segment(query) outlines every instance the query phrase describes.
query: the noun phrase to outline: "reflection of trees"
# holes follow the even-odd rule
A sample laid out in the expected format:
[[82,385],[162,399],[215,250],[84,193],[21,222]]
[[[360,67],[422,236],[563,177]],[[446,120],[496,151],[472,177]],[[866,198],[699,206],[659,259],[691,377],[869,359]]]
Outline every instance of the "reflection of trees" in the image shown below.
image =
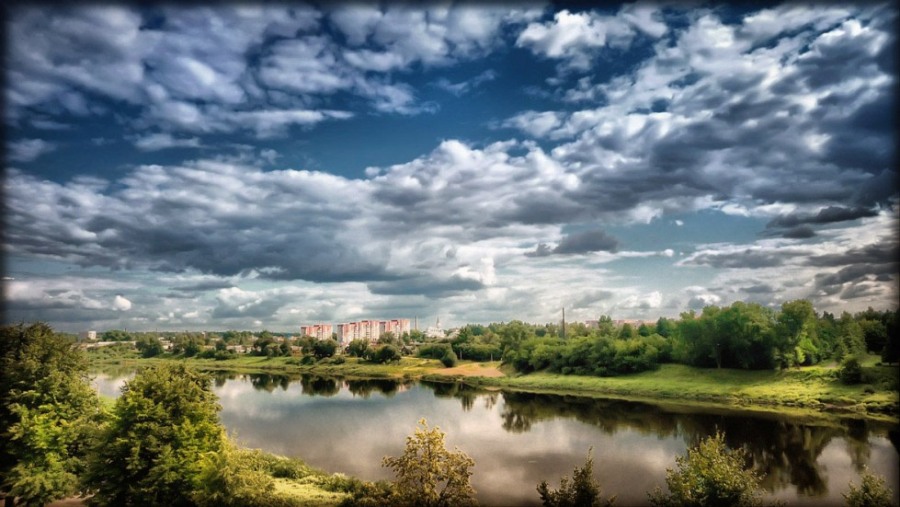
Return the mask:
[[[689,447],[719,430],[725,432],[727,444],[733,448],[743,448],[748,456],[749,464],[763,475],[762,486],[772,493],[793,484],[801,495],[819,497],[828,492],[823,467],[817,462],[825,447],[836,437],[844,439],[849,454],[858,470],[869,460],[871,423],[864,420],[846,420],[840,425],[814,425],[773,416],[749,417],[735,413],[716,414],[691,412],[678,413],[652,405],[627,401],[527,393],[503,392],[504,405],[501,412],[503,430],[516,433],[528,432],[535,423],[561,417],[569,418],[594,426],[611,435],[625,429],[659,437],[681,437]],[[896,431],[889,431],[887,436],[897,438]]]
[[373,392],[380,393],[387,397],[391,397],[395,395],[401,387],[407,387],[411,381],[403,381],[395,379],[390,379],[381,378],[377,379],[362,379],[346,380],[347,389],[355,396],[359,396],[368,399]]
[[460,400],[463,410],[467,412],[472,409],[477,398],[480,394],[484,394],[486,391],[470,385],[458,382],[442,382],[420,381],[421,385],[431,388],[433,390],[436,397],[447,398],[456,398]]
[[328,397],[333,396],[339,393],[341,386],[340,379],[333,377],[322,377],[307,375],[303,375],[299,378],[303,394],[313,396],[323,396]]
[[271,393],[275,388],[280,387],[281,389],[286,391],[291,382],[300,379],[300,375],[260,373],[247,374],[252,386],[257,390],[263,390]]
[[513,432],[528,431],[533,423],[560,417],[571,418],[597,427],[610,435],[624,428],[637,431],[645,435],[670,436],[676,434],[677,422],[674,414],[667,413],[652,405],[616,400],[528,393],[503,392],[504,405],[501,411],[504,429]]

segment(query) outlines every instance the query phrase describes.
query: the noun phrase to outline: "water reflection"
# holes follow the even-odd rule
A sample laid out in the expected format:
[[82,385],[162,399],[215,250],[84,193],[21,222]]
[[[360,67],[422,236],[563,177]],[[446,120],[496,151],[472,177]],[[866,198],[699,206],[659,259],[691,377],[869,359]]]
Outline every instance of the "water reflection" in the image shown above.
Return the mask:
[[535,485],[543,479],[552,483],[582,463],[589,447],[595,448],[595,471],[606,495],[618,494],[618,505],[646,505],[646,492],[664,484],[665,472],[686,449],[717,430],[724,431],[729,446],[744,448],[751,465],[763,474],[763,485],[772,499],[784,500],[790,505],[839,505],[850,480],[857,482],[863,465],[884,476],[898,498],[898,431],[896,425],[853,419],[828,422],[799,420],[775,414],[753,415],[725,410],[699,410],[606,399],[480,390],[461,383],[439,383],[389,379],[352,379],[306,375],[220,374],[215,377],[215,389],[223,409],[220,417],[227,429],[245,445],[303,458],[314,466],[371,480],[390,478],[390,471],[379,466],[384,455],[399,455],[417,420],[424,417],[447,433],[448,446],[462,449],[477,461],[473,480],[480,502],[489,505],[538,505]]

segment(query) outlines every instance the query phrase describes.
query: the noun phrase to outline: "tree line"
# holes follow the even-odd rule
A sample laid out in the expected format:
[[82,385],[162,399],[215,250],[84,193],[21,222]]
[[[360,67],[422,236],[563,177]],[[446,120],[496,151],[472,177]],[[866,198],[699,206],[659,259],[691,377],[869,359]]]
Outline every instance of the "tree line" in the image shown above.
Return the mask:
[[672,362],[699,367],[750,369],[767,369],[819,364],[824,361],[844,361],[867,352],[881,354],[883,363],[896,363],[900,357],[898,338],[898,311],[876,311],[871,309],[852,315],[845,311],[839,318],[827,312],[818,315],[808,300],[795,300],[783,304],[779,311],[755,303],[737,302],[725,307],[710,305],[698,312],[692,311],[682,313],[679,319],[660,318],[654,325],[644,323],[636,328],[628,323],[618,327],[606,316],[600,318],[596,327],[590,328],[582,324],[568,325],[565,338],[556,325],[532,325],[517,321],[486,326],[465,326],[451,343],[455,351],[477,351],[470,356],[481,359],[486,351],[499,356],[517,371],[523,373],[542,370],[567,374],[610,376],[656,369],[660,364]]
[[[211,377],[177,363],[142,368],[123,388],[111,409],[104,408],[89,383],[86,358],[70,339],[56,333],[44,323],[0,328],[0,492],[8,505],[41,505],[76,494],[90,494],[89,505],[174,506],[297,506],[297,500],[275,489],[274,478],[305,478],[312,471],[302,462],[237,447],[227,436],[218,418],[219,404],[211,388]],[[396,481],[371,483],[338,475],[316,479],[322,488],[347,494],[343,506],[395,505],[440,507],[476,505],[475,492],[470,483],[474,460],[458,449],[450,451],[444,447],[444,433],[422,421],[409,438],[402,456],[384,458],[382,465],[394,470]],[[759,475],[749,469],[741,451],[728,449],[723,434],[717,433],[676,459],[676,468],[667,470],[667,492],[649,492],[649,502],[661,506],[760,505]],[[614,499],[601,499],[590,456],[584,467],[575,469],[572,479],[563,478],[556,490],[543,481],[535,489],[546,507],[610,505]],[[881,478],[865,473],[859,487],[852,485],[845,498],[851,507],[890,505],[891,493]]]

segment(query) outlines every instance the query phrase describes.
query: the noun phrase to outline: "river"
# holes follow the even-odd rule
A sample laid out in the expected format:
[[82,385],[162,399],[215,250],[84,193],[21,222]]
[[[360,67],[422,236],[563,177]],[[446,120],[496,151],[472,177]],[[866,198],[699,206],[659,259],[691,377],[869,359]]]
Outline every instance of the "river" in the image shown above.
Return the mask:
[[[601,484],[603,496],[616,495],[618,506],[647,504],[646,492],[665,486],[666,469],[675,467],[675,459],[691,445],[720,429],[731,447],[744,447],[755,468],[764,474],[763,485],[770,499],[781,499],[789,505],[840,505],[851,480],[858,484],[862,465],[885,477],[898,502],[898,472],[900,433],[896,425],[861,419],[803,420],[772,414],[753,414],[721,409],[680,408],[625,401],[566,396],[476,390],[465,385],[391,380],[356,380],[306,376],[218,374],[213,386],[222,406],[220,420],[239,444],[301,459],[318,468],[371,480],[392,478],[390,470],[381,467],[382,456],[399,455],[421,417],[445,431],[448,448],[459,447],[476,461],[472,482],[483,505],[539,505],[536,485],[543,479],[556,487],[560,478],[583,464],[589,449],[593,448],[595,475]],[[99,392],[115,396],[128,375],[99,374],[94,382]]]

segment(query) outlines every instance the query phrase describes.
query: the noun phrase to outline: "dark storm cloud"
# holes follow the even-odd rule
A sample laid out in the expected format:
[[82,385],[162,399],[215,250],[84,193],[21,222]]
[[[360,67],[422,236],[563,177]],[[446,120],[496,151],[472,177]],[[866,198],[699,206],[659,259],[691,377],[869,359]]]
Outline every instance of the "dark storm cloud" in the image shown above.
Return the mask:
[[820,210],[817,214],[813,215],[793,213],[779,216],[771,220],[767,225],[768,228],[780,227],[789,228],[794,228],[802,225],[813,224],[827,224],[853,220],[860,218],[877,216],[878,212],[874,209],[859,207],[830,206]]
[[711,266],[717,268],[767,268],[781,266],[789,259],[796,256],[797,253],[746,249],[738,252],[702,252],[694,255],[682,262],[686,264]]
[[876,265],[891,263],[896,261],[900,252],[898,249],[898,242],[895,240],[883,240],[877,243],[874,243],[860,247],[852,248],[840,253],[812,256],[805,261],[807,265],[819,267],[833,267],[845,265],[853,265],[857,264]]
[[[326,199],[338,191],[360,192],[345,188],[354,184],[328,175],[293,172],[263,173],[257,169],[206,161],[190,167],[143,167],[122,180],[118,191],[97,197],[96,189],[75,184],[58,185],[21,175],[11,177],[7,238],[20,250],[70,260],[85,266],[102,266],[116,269],[142,267],[157,271],[180,272],[190,269],[221,276],[248,275],[254,270],[259,277],[275,280],[303,279],[315,282],[392,279],[385,267],[386,258],[376,246],[363,253],[359,247],[367,245],[337,235],[350,233],[342,224],[354,214],[351,207]],[[61,205],[64,200],[75,204]]]
[[406,295],[419,294],[431,298],[440,298],[450,296],[464,292],[482,290],[485,286],[481,281],[454,275],[445,279],[440,279],[425,274],[408,277],[404,277],[397,280],[386,282],[374,282],[367,284],[371,293],[383,295]]
[[792,227],[792,228],[785,230],[781,233],[781,236],[788,239],[805,239],[815,237],[816,235],[815,230],[808,226],[804,225],[802,226]]
[[759,284],[740,288],[739,290],[746,293],[751,294],[770,294],[776,292],[776,289],[772,286],[768,284]]
[[594,306],[599,302],[612,299],[615,295],[615,293],[607,290],[599,290],[595,291],[591,291],[573,302],[571,306],[575,309],[590,308]]
[[582,254],[603,251],[614,253],[618,250],[619,241],[602,230],[592,230],[577,233],[573,233],[563,238],[555,248],[551,249],[545,244],[539,244],[534,251],[528,252],[524,255],[531,257],[542,257],[552,255],[567,255]]
[[226,281],[220,281],[212,280],[210,281],[205,281],[194,284],[174,287],[170,287],[169,290],[181,292],[198,292],[230,288],[235,285]]
[[601,230],[593,230],[571,234],[563,238],[554,250],[554,254],[574,254],[587,253],[601,251],[616,252],[620,241]]

